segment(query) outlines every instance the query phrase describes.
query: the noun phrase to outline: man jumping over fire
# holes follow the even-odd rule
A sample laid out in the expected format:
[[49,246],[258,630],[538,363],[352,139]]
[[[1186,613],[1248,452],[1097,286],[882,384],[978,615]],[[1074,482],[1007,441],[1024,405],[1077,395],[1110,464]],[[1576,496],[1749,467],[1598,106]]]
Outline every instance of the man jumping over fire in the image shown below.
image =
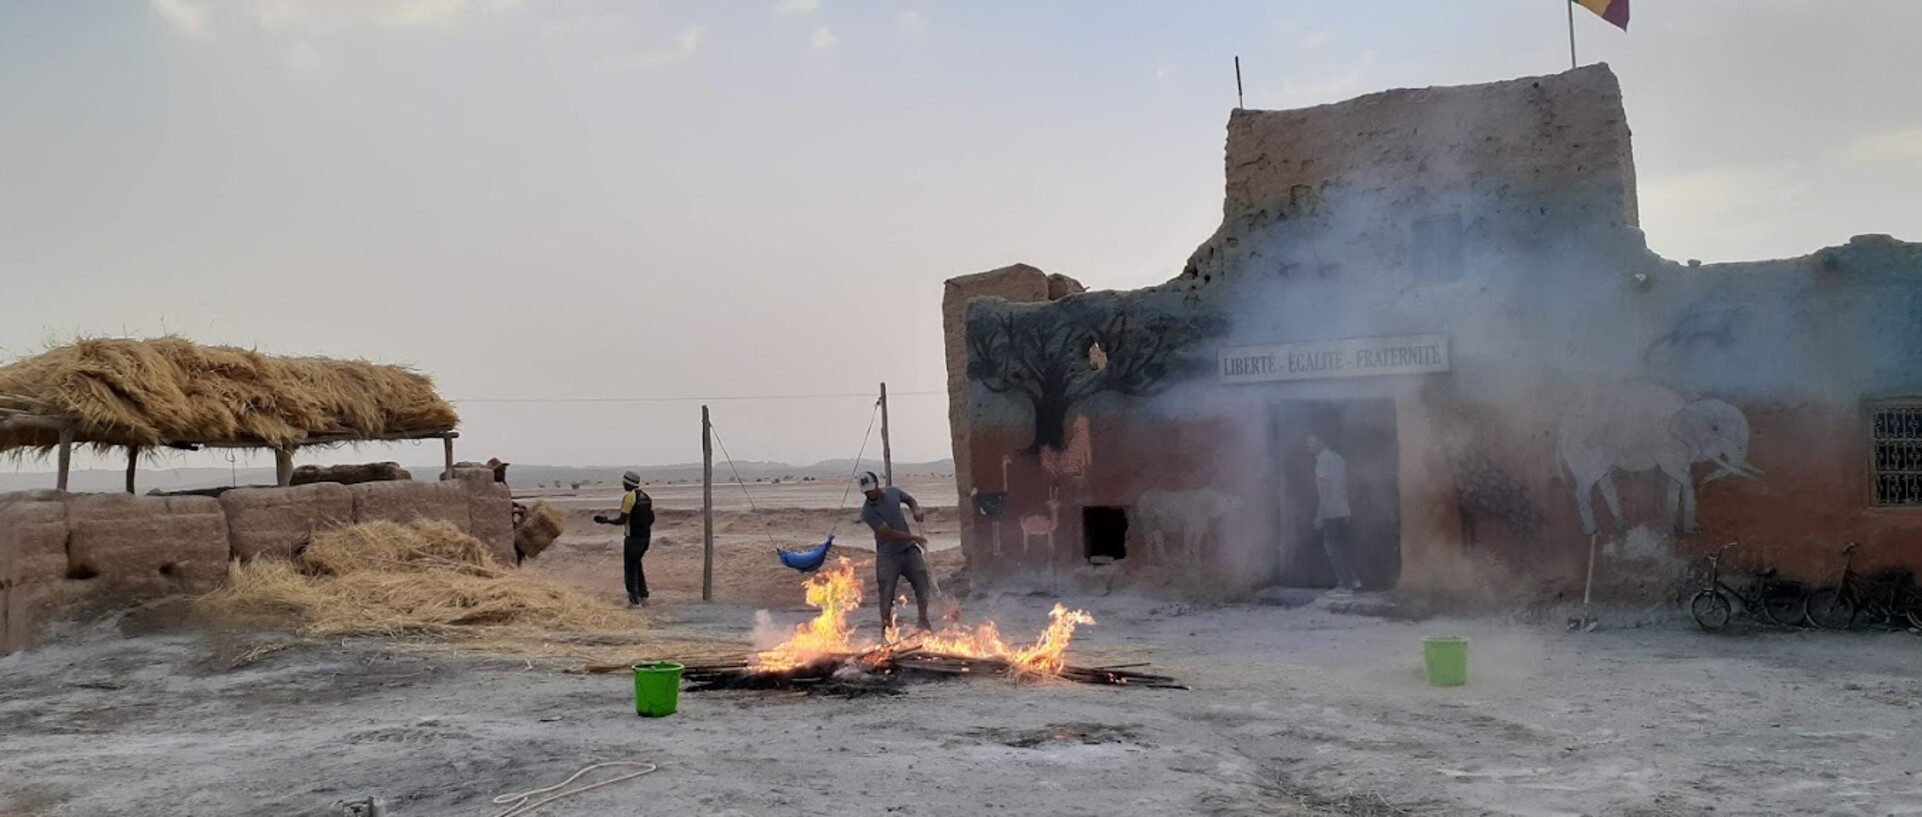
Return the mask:
[[900,507],[905,504],[917,523],[925,521],[925,514],[913,497],[897,487],[882,487],[880,478],[872,471],[861,474],[858,483],[867,500],[861,510],[861,518],[875,533],[877,580],[884,632],[894,627],[893,608],[898,580],[905,576],[913,589],[918,612],[917,625],[922,632],[932,631],[928,613],[929,574],[924,556],[927,540],[911,531]]

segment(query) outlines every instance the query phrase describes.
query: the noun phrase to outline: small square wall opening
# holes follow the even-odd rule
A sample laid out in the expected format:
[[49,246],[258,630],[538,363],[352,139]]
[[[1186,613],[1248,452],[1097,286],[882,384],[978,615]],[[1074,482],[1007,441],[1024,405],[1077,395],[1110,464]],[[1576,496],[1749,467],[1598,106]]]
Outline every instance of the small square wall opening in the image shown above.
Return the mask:
[[1125,509],[1120,507],[1083,507],[1083,524],[1085,557],[1090,561],[1105,563],[1123,559],[1127,556],[1126,539],[1128,521]]

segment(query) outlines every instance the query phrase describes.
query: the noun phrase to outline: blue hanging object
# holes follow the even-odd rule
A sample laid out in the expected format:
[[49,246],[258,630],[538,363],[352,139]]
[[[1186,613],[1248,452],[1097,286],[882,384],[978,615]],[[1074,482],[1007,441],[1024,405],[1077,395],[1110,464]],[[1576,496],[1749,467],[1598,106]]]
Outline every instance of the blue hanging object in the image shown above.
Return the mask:
[[777,550],[781,562],[787,567],[803,572],[814,571],[822,566],[833,544],[834,536],[830,534],[825,541],[816,547],[801,551]]

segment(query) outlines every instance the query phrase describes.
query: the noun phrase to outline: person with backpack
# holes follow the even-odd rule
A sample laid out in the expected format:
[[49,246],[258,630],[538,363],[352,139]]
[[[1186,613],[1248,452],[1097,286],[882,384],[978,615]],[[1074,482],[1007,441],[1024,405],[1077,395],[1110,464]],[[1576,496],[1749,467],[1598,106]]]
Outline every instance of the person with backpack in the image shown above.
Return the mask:
[[623,485],[625,492],[619,516],[595,515],[594,521],[601,524],[624,526],[623,550],[625,587],[629,598],[629,606],[644,606],[648,604],[649,592],[643,567],[643,558],[651,542],[651,527],[655,520],[651,499],[640,487],[641,479],[637,472],[630,470],[623,474]]

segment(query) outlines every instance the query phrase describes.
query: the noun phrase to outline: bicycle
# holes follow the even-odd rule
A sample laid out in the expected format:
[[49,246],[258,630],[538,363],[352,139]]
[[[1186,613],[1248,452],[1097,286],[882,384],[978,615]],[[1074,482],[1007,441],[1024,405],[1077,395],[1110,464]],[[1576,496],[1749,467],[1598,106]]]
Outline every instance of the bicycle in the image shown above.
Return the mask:
[[1922,595],[1912,585],[1894,581],[1872,581],[1853,570],[1853,556],[1860,543],[1851,543],[1843,549],[1844,566],[1837,586],[1818,589],[1808,595],[1806,613],[1809,623],[1819,628],[1839,630],[1851,629],[1866,616],[1879,623],[1887,625],[1922,628]]
[[1720,579],[1720,562],[1725,552],[1738,546],[1739,541],[1732,541],[1707,557],[1707,569],[1699,590],[1689,601],[1690,616],[1705,630],[1714,631],[1726,626],[1738,604],[1745,611],[1777,626],[1793,626],[1804,621],[1806,594],[1797,583],[1772,581],[1777,572],[1773,568],[1757,572],[1754,581],[1746,591],[1736,589]]

